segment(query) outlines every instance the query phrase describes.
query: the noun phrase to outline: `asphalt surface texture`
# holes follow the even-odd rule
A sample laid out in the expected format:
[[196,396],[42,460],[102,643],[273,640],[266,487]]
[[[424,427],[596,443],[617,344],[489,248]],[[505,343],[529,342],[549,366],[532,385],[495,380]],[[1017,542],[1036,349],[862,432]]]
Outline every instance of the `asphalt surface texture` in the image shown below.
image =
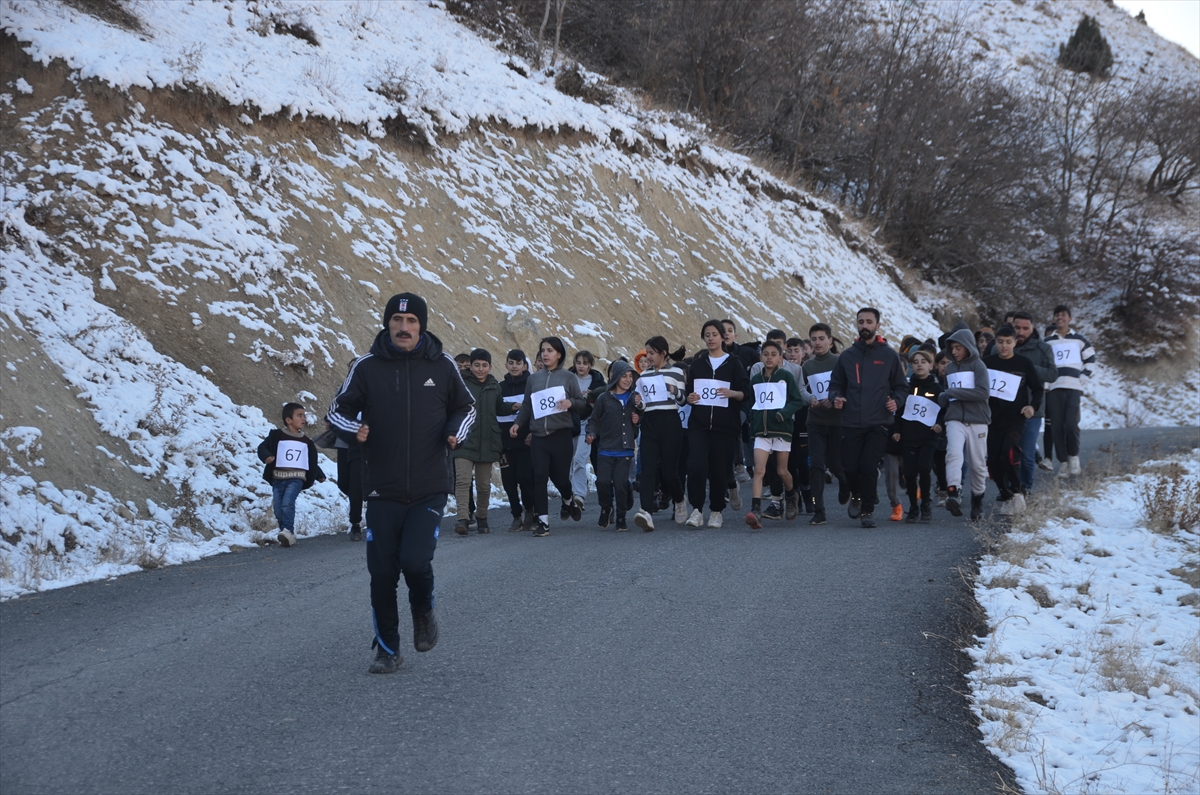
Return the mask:
[[[979,627],[972,624],[971,595],[961,575],[979,555],[979,544],[968,521],[936,508],[933,524],[892,523],[879,514],[879,527],[864,531],[836,503],[836,487],[826,487],[831,522],[815,529],[805,516],[752,531],[728,509],[724,530],[684,529],[659,512],[656,532],[598,530],[595,495],[581,523],[556,521],[548,538],[504,532],[508,511],[492,509],[492,534],[457,537],[446,520],[435,559],[440,643],[427,654],[405,647],[403,666],[393,675],[369,675],[371,625],[364,546],[343,536],[308,539],[287,550],[274,546],[12,600],[0,606],[0,787],[2,793],[522,792],[995,792],[1010,774],[983,746],[965,697],[968,659],[957,650]],[[1200,429],[1179,428],[1084,432],[1085,458],[1102,449],[1129,462],[1200,445]]]

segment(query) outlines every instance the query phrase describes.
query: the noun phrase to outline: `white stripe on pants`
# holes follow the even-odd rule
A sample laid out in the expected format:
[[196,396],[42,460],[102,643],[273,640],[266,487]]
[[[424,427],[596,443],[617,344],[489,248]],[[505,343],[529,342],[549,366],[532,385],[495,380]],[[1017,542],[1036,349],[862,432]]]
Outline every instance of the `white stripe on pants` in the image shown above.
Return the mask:
[[967,424],[951,420],[946,423],[947,444],[946,459],[946,475],[949,486],[960,487],[961,492],[962,467],[964,455],[969,466],[970,484],[970,495],[981,495],[986,491],[987,469],[986,463],[988,426],[984,424]]

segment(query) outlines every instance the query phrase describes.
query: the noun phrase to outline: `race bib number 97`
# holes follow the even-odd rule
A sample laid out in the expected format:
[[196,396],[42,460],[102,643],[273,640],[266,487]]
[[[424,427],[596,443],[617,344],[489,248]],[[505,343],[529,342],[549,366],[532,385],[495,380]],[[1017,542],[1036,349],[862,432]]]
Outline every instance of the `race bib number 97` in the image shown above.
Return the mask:
[[565,388],[561,386],[553,386],[546,389],[540,390],[531,394],[533,419],[540,419],[550,415],[564,413],[565,410],[557,407],[557,403],[566,399]]
[[1050,344],[1054,354],[1054,359],[1056,366],[1062,368],[1083,369],[1083,363],[1080,348],[1077,344],[1071,341],[1051,342]]
[[718,394],[718,389],[728,389],[731,384],[727,381],[708,379],[695,379],[694,384],[694,390],[701,397],[697,405],[719,407],[728,407],[729,399]]

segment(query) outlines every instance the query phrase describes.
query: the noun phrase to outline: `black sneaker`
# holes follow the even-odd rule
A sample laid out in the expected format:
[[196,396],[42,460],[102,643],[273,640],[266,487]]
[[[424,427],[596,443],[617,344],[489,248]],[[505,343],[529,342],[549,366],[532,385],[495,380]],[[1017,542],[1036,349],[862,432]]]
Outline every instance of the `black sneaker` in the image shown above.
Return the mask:
[[349,540],[354,541],[363,541],[363,533],[359,524],[353,524],[350,529],[349,534]]
[[435,647],[438,641],[439,632],[436,617],[432,608],[428,612],[412,611],[414,632],[413,641],[416,652],[426,652]]
[[979,521],[983,516],[983,501],[984,497],[983,493],[978,495],[972,495],[971,498],[970,519],[973,521]]
[[534,526],[532,536],[535,537],[545,537],[551,533],[547,524],[538,519],[537,523]]
[[826,515],[824,510],[816,510],[809,522],[810,526],[826,524],[827,520]]
[[564,501],[560,509],[560,520],[566,521],[571,518],[571,508],[570,504],[566,501]]
[[815,511],[815,499],[811,491],[812,490],[801,490],[801,502],[803,506],[804,513],[809,514],[813,514]]
[[961,517],[963,512],[961,506],[959,490],[957,487],[950,487],[947,491],[946,506],[947,511],[954,517]]
[[872,528],[876,527],[876,523],[873,517],[873,510],[868,511],[863,511],[860,515],[860,523],[862,528]]
[[839,481],[839,485],[838,498],[839,504],[844,505],[850,500],[851,496],[848,485],[844,484]]
[[393,654],[389,654],[381,647],[377,647],[375,658],[369,667],[368,672],[372,674],[389,674],[395,672],[403,661],[399,653]]
[[625,512],[621,512],[617,514],[616,523],[616,532],[628,532],[628,527]]
[[784,517],[784,512],[781,506],[777,503],[773,501],[761,512],[761,517],[764,518],[774,520],[782,520]]
[[922,504],[920,511],[920,519],[922,523],[932,523],[932,506],[928,504]]
[[920,512],[919,508],[913,507],[908,512],[906,518],[906,523],[913,524],[918,522],[920,516]]
[[598,523],[598,526],[602,528],[607,528],[611,522],[612,508],[610,507],[601,507]]
[[581,521],[584,503],[583,498],[577,495],[570,500],[569,509],[570,516],[573,521]]
[[862,509],[861,498],[852,495],[849,500],[848,513],[849,518],[854,519],[858,519],[862,514]]

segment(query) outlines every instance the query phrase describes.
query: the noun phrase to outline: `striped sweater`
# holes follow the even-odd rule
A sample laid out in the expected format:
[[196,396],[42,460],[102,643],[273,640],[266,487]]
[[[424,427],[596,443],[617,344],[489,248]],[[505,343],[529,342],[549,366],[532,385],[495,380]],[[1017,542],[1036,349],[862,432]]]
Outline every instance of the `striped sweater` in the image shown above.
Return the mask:
[[1066,335],[1060,335],[1056,331],[1047,335],[1044,340],[1053,350],[1059,378],[1046,384],[1046,390],[1067,389],[1082,391],[1085,379],[1091,379],[1093,366],[1096,360],[1095,352],[1091,344],[1086,338],[1074,331],[1068,331]]
[[674,387],[674,394],[662,395],[660,399],[644,402],[643,411],[678,411],[679,407],[683,405],[686,399],[686,376],[682,368],[677,365],[670,365],[661,369],[650,367],[638,374],[638,379],[642,380],[656,376],[662,376],[667,386]]

